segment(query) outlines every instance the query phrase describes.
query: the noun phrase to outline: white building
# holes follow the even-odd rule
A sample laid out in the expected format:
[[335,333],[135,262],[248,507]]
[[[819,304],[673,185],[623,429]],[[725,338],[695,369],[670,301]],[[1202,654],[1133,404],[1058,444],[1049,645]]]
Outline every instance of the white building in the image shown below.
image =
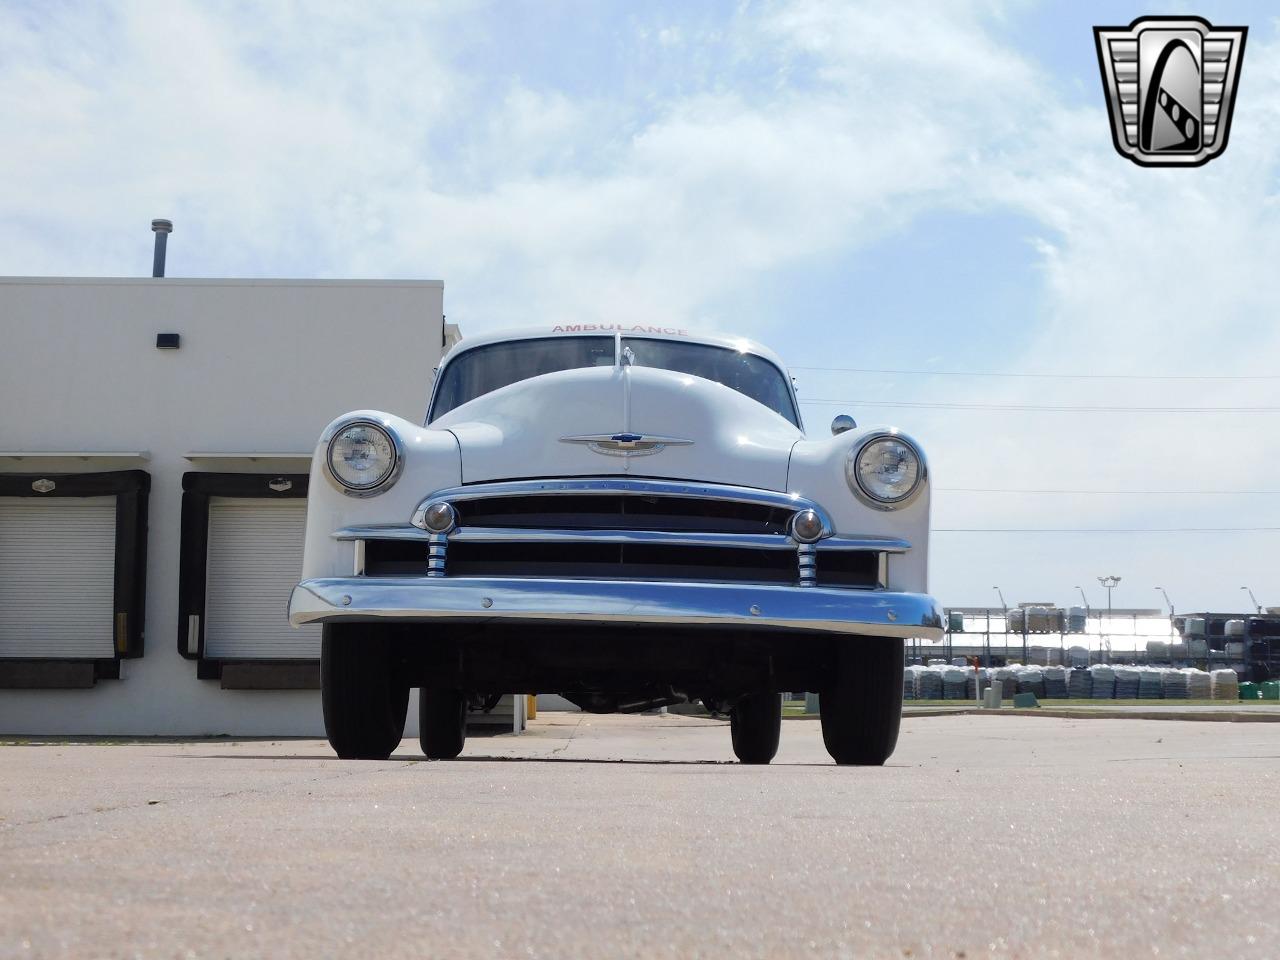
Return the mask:
[[[376,408],[421,419],[438,360],[459,335],[443,318],[440,281],[354,281],[0,278],[0,666],[0,734],[323,735],[318,685],[318,628],[292,630],[285,621],[285,603],[300,566],[309,461],[319,432],[334,416],[354,408]],[[409,735],[416,734],[416,709],[411,705]]]

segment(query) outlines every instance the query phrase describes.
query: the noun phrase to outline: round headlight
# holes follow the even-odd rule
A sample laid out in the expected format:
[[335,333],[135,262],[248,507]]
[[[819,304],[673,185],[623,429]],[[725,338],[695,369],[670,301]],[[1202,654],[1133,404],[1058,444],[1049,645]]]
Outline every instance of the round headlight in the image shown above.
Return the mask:
[[924,478],[925,470],[923,459],[915,447],[903,438],[892,436],[879,436],[850,451],[846,464],[846,476],[851,488],[877,506],[891,508],[904,504],[918,491]]
[[374,491],[386,484],[398,468],[400,460],[397,441],[390,431],[372,422],[357,421],[340,428],[333,436],[328,447],[328,465],[331,475],[346,491],[357,494]]

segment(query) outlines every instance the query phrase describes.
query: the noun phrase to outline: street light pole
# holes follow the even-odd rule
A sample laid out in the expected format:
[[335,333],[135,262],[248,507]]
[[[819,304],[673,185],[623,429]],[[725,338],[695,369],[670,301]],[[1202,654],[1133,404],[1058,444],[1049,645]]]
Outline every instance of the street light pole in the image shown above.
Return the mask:
[[[1099,582],[1107,592],[1108,625],[1111,626],[1112,616],[1112,590],[1121,582],[1121,577],[1112,575],[1113,576],[1097,577]],[[1108,652],[1110,643],[1108,634],[1107,644]]]
[[1157,586],[1155,589],[1159,590],[1164,597],[1165,601],[1169,608],[1169,615],[1171,619],[1174,615],[1174,607],[1169,597],[1165,588]]
[[1003,617],[1003,647],[1006,655],[1008,651],[1008,640],[1009,630],[1008,607],[999,586],[993,586],[993,590],[997,593],[1001,604]]
[[1255,612],[1260,615],[1262,612],[1262,607],[1259,603],[1249,587],[1245,586],[1241,587],[1241,589],[1246,592],[1247,592],[1255,608]]

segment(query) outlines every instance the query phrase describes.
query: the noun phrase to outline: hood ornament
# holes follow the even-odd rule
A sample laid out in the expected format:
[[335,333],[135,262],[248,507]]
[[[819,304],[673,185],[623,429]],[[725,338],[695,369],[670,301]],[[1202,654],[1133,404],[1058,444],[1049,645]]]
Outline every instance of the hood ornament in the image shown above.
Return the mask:
[[604,455],[628,457],[653,455],[660,452],[668,446],[685,446],[694,444],[692,439],[622,432],[614,434],[606,434],[571,436],[562,437],[560,442],[584,444],[593,452]]

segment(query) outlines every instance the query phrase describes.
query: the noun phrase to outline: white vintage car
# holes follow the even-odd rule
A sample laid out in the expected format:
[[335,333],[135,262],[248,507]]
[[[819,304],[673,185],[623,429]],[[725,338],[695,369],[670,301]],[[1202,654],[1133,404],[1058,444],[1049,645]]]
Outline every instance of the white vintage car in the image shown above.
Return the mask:
[[782,690],[818,691],[825,746],[838,764],[882,764],[895,749],[901,712],[904,637],[940,638],[942,611],[926,591],[930,500],[925,459],[917,444],[893,428],[856,428],[848,417],[838,417],[829,436],[806,437],[791,379],[774,353],[746,340],[696,336],[672,328],[578,325],[463,341],[438,370],[424,426],[379,411],[359,411],[337,418],[321,436],[312,466],[303,575],[289,602],[292,624],[323,623],[322,692],[327,738],[341,758],[386,758],[402,738],[410,687],[420,688],[420,745],[429,758],[455,758],[463,748],[468,713],[501,692],[558,692],[587,711],[626,712],[697,700],[730,718],[733,749],[743,763],[768,763],[778,750]]

